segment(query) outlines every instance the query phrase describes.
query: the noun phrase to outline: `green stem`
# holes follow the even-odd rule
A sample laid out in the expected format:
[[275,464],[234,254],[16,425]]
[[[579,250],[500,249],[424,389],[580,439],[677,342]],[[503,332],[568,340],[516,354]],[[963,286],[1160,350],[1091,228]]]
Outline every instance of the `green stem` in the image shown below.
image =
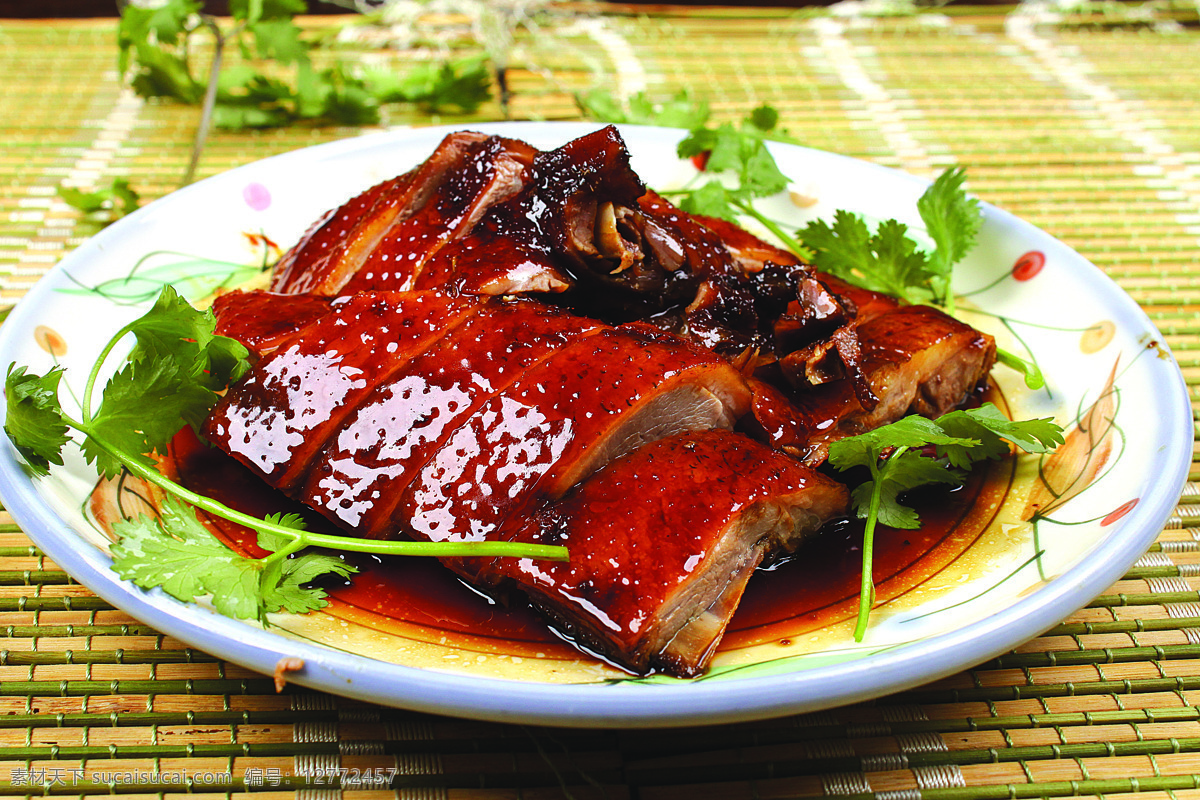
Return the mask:
[[570,558],[566,547],[515,542],[427,542],[375,540],[316,533],[275,524],[228,507],[217,501],[189,490],[142,463],[122,450],[93,435],[87,425],[63,415],[64,423],[89,436],[94,444],[123,463],[131,473],[202,510],[261,533],[272,533],[294,541],[279,552],[291,553],[308,546],[324,547],[337,550],[388,555],[447,557],[473,557],[494,556],[566,561]]
[[812,252],[806,248],[797,240],[789,234],[777,223],[761,213],[749,203],[735,200],[732,204],[764,226],[799,258],[811,261],[814,256]]
[[1042,388],[1045,384],[1044,376],[1039,367],[1034,362],[1024,359],[1001,347],[997,347],[997,361],[1021,373],[1028,388],[1036,390]]
[[263,567],[274,562],[281,561],[293,554],[305,548],[307,545],[302,536],[297,538],[278,550],[260,559]]
[[[872,475],[873,485],[868,514],[864,528],[862,551],[862,569],[858,615],[854,632],[855,642],[861,642],[864,638],[869,620],[870,611],[874,601],[873,566],[873,540],[882,498],[882,478],[878,465],[872,462],[869,466]],[[907,451],[908,447],[898,447],[888,458],[897,458]]]
[[201,117],[198,124],[188,165],[179,188],[187,186],[194,181],[200,158],[205,146],[217,95],[219,78],[226,38],[213,18],[206,14],[201,14],[200,18],[203,24],[210,29],[214,38],[214,48],[205,95],[202,102]]
[[[92,418],[92,396],[94,387],[104,363],[118,342],[125,336],[132,331],[134,327],[140,320],[134,320],[119,330],[107,343],[94,364],[86,382],[81,403],[82,424],[86,425]],[[83,432],[88,433],[84,428],[74,426]]]
[[954,316],[955,310],[955,295],[949,284],[950,278],[947,277],[946,289],[945,294],[941,299],[941,303],[947,314]]

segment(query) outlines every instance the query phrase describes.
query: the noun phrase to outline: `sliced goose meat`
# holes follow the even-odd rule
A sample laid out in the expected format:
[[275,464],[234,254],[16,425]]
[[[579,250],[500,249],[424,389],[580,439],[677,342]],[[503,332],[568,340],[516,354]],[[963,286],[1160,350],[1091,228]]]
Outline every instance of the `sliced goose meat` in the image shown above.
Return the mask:
[[270,485],[287,490],[306,473],[313,456],[358,403],[415,355],[428,348],[482,304],[478,298],[450,298],[432,293],[364,293],[334,305],[330,312],[306,326],[287,344],[264,359],[217,403],[201,430],[204,436],[261,475]]
[[877,428],[913,413],[935,418],[962,404],[978,386],[984,385],[995,360],[995,339],[929,306],[905,306],[875,317],[859,326],[858,338],[862,351],[862,370],[878,403],[869,409],[859,402],[849,381],[829,383],[791,397],[813,432],[803,457],[807,463],[820,463],[825,459],[829,442]]
[[629,155],[619,134],[610,126],[570,142],[558,149],[537,154],[532,163],[530,186],[509,201],[492,206],[469,236],[440,251],[427,266],[415,287],[420,288],[441,288],[459,292],[484,294],[557,293],[570,289],[581,276],[587,276],[587,257],[598,252],[589,244],[590,251],[579,244],[581,226],[590,230],[595,224],[598,203],[610,203],[625,207],[634,205],[645,189],[629,165]]
[[520,193],[530,179],[531,166],[538,151],[524,142],[493,136],[472,146],[468,151],[461,167],[444,174],[427,202],[416,212],[395,222],[342,290],[343,294],[372,290],[408,290],[416,287],[437,288],[419,280],[425,266],[443,246],[470,233],[488,210]]
[[397,221],[406,219],[422,208],[442,184],[447,175],[461,171],[471,155],[488,138],[481,134],[463,132],[448,135],[428,159],[411,172],[371,188],[340,207],[327,213],[275,266],[271,288],[275,292],[337,296],[365,262]]
[[217,321],[215,332],[238,340],[259,358],[268,354],[290,339],[306,326],[330,310],[330,298],[312,295],[291,295],[259,291],[234,291],[216,296],[211,306]]
[[530,300],[494,298],[431,348],[411,360],[363,400],[316,457],[300,498],[344,527],[366,537],[386,538],[396,533],[391,517],[402,493],[419,468],[444,444],[445,439],[492,397],[532,367],[575,340],[609,327]]
[[727,362],[697,346],[643,326],[623,326],[578,340],[527,370],[506,389],[492,397],[454,433],[418,473],[399,504],[394,522],[413,538],[440,541],[480,540],[488,537],[512,515],[536,499],[557,497],[612,459],[651,441],[682,431],[731,426],[748,408],[750,397],[743,379]]
[[793,549],[801,538],[847,510],[848,489],[771,449],[730,431],[685,432],[654,442],[610,463],[569,495],[509,524],[500,535],[505,540],[568,546],[572,555],[570,562],[499,559],[487,563],[478,579],[492,587],[514,586],[573,639],[640,675],[657,670],[685,678],[704,671],[743,593],[747,579],[767,553]]

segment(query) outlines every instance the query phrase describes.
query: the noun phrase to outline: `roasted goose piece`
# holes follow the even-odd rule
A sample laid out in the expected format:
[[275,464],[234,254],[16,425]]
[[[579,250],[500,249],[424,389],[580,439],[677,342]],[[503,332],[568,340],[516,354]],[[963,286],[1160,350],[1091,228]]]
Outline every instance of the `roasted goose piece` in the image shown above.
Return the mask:
[[638,674],[657,670],[685,678],[704,671],[741,597],[747,580],[766,554],[794,548],[800,539],[847,509],[848,489],[769,448],[730,431],[687,432],[653,442],[611,463],[566,497],[510,522],[499,535],[506,540],[567,545],[573,554],[570,563],[499,559],[481,566],[464,560],[450,564],[490,587],[515,587],[577,641]]
[[[462,165],[441,175],[429,198],[419,210],[393,224],[340,293],[345,294],[373,290],[407,290],[415,288],[437,288],[441,281],[421,280],[427,266],[436,259],[443,247],[470,234],[489,210],[519,194],[533,178],[531,169],[539,151],[522,142],[492,135],[467,149]],[[481,292],[495,295],[503,292]]]
[[648,329],[621,327],[581,339],[528,370],[476,412],[420,470],[402,497],[396,518],[412,536],[434,540],[466,540],[485,537],[522,506],[537,497],[557,497],[610,460],[645,443],[681,431],[731,426],[748,408],[749,394],[740,375],[724,360],[678,338]]
[[360,401],[393,373],[480,306],[477,298],[450,298],[432,293],[405,295],[403,304],[387,293],[363,293],[333,306],[330,312],[301,329],[289,342],[262,360],[217,403],[203,426],[202,434],[263,476],[272,485],[287,491],[305,475],[314,455]]
[[216,296],[211,307],[218,321],[215,333],[238,340],[258,357],[268,354],[290,339],[303,328],[330,311],[330,298],[313,295],[292,295],[255,291],[234,291]]
[[[386,245],[375,262],[381,271],[386,265],[382,257],[392,251],[396,238],[388,239],[394,228],[420,213],[443,188],[429,213],[448,228],[433,232],[422,244],[429,247],[458,232],[455,222],[465,224],[475,212],[473,206],[486,198],[501,196],[511,188],[504,180],[495,179],[497,174],[507,178],[517,163],[533,149],[517,141],[507,148],[504,143],[473,132],[449,134],[427,160],[410,172],[369,189],[340,207],[329,212],[275,265],[271,289],[279,293],[337,296],[382,245]],[[419,231],[434,229],[418,224],[406,227],[395,236],[413,236],[414,244]],[[462,198],[452,195],[455,186],[471,192]],[[384,287],[403,289],[407,274],[399,275],[401,283]],[[490,169],[479,170],[473,177],[474,164],[489,164]]]
[[273,267],[271,289],[280,293],[333,295],[353,273],[400,210],[406,198],[411,198],[414,178],[419,170],[413,171],[371,187],[340,206],[325,213]]
[[432,540],[482,539],[512,514],[537,498],[558,496],[610,460],[644,443],[683,430],[731,426],[748,409],[749,392],[740,376],[726,361],[694,345],[642,325],[611,328],[527,301],[514,302],[421,293],[363,293],[339,304],[265,359],[218,403],[203,428],[204,436],[292,496],[306,501],[346,528],[374,537],[401,533]]
[[[567,291],[581,279],[587,284],[589,261],[604,258],[596,247],[598,209],[633,206],[645,189],[629,165],[629,155],[617,130],[610,126],[534,157],[528,188],[510,200],[493,206],[469,235],[437,254],[415,287],[492,295],[522,293],[557,293]],[[616,242],[600,246],[619,247]]]
[[446,438],[481,408],[493,394],[506,388],[529,368],[549,358],[565,345],[609,327],[530,300],[492,300],[443,338],[436,346],[417,356],[361,402],[317,455],[301,495],[310,506],[323,509],[344,527],[366,537],[379,538],[394,534],[393,514],[404,489],[416,473],[444,444]]
[[[858,401],[850,381],[836,381],[789,395],[796,411],[790,412],[781,405],[782,393],[755,392],[756,414],[762,409],[766,419],[775,419],[775,429],[785,432],[775,442],[812,464],[824,462],[829,442],[874,429],[913,413],[935,418],[959,406],[978,388],[985,385],[997,351],[993,338],[929,306],[903,306],[872,318],[858,326],[858,338],[862,351],[862,371],[878,403],[868,408]],[[796,422],[807,434],[797,435]]]

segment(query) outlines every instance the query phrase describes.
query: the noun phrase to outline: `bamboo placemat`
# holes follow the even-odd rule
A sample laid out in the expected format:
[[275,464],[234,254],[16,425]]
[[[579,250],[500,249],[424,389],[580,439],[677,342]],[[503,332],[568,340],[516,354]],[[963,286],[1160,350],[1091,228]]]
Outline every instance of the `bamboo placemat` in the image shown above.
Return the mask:
[[[38,553],[6,515],[0,517],[0,793],[65,795],[271,792],[279,796],[346,797],[690,800],[824,796],[943,799],[1073,795],[1200,798],[1200,488],[1192,483],[1156,544],[1127,576],[1080,613],[1014,652],[932,685],[858,706],[766,722],[662,732],[559,730],[477,723],[376,707],[297,689],[276,695],[270,681],[167,638],[98,600]],[[1054,10],[956,7],[927,12],[873,2],[826,10],[553,7],[537,19],[537,32],[520,31],[511,57],[514,118],[578,119],[571,93],[597,86],[625,95],[644,90],[663,99],[683,87],[709,100],[720,117],[735,118],[764,101],[778,107],[791,134],[812,145],[930,176],[951,163],[966,166],[974,192],[1062,238],[1106,271],[1147,310],[1174,349],[1192,391],[1200,378],[1200,268],[1194,264],[1200,235],[1200,48],[1195,5],[1079,3]],[[140,101],[116,81],[112,22],[0,22],[0,300],[15,302],[45,271],[97,229],[55,196],[59,185],[93,187],[123,176],[148,200],[171,191],[184,173],[196,110]],[[268,155],[359,132],[303,126],[276,131],[214,134],[200,166],[204,176]],[[386,124],[469,122],[501,116],[494,102],[472,117],[431,117],[412,110],[389,109]],[[404,61],[409,52],[374,49],[370,57]],[[339,54],[352,59],[368,45],[349,40]]]

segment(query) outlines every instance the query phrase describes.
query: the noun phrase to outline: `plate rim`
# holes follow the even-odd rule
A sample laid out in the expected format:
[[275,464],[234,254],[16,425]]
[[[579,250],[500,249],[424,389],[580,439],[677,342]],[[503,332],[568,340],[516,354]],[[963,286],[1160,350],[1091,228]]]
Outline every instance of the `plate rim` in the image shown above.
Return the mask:
[[[430,713],[502,722],[582,727],[660,727],[741,722],[800,713],[871,699],[936,680],[989,659],[1039,634],[1082,607],[1121,577],[1155,540],[1178,501],[1190,469],[1193,438],[1191,402],[1177,363],[1172,355],[1173,381],[1158,397],[1172,413],[1163,427],[1162,473],[1127,516],[1121,535],[1109,537],[1070,571],[979,622],[863,658],[794,672],[711,682],[698,681],[676,684],[559,684],[458,674],[382,661],[311,642],[283,636],[218,614],[207,607],[176,601],[157,589],[147,592],[115,576],[108,556],[94,546],[71,547],[80,535],[41,500],[8,442],[0,451],[0,498],[31,540],[72,577],[106,601],[189,645],[270,677],[279,658],[296,655],[305,660],[304,670],[287,674],[289,683],[368,701]],[[604,125],[578,122],[513,122],[395,129],[330,142],[269,157],[221,173],[166,196],[96,234],[46,273],[64,272],[164,202],[173,202],[272,163],[343,155],[391,139],[436,138],[465,128],[504,135],[546,127],[571,138]],[[1088,259],[1041,229],[983,201],[984,213],[1073,254],[1111,302],[1155,333],[1158,329],[1130,296]],[[37,297],[53,289],[43,278],[19,301],[0,331],[0,353],[7,353],[16,330],[31,330]],[[878,164],[807,147],[771,144],[775,147],[798,150],[807,156],[847,162],[922,186],[929,181]],[[677,140],[684,132],[677,129],[619,124],[621,130]],[[932,660],[941,666],[932,670],[905,669]],[[820,692],[796,691],[809,685],[822,687]],[[1170,353],[1160,331],[1157,344]]]

